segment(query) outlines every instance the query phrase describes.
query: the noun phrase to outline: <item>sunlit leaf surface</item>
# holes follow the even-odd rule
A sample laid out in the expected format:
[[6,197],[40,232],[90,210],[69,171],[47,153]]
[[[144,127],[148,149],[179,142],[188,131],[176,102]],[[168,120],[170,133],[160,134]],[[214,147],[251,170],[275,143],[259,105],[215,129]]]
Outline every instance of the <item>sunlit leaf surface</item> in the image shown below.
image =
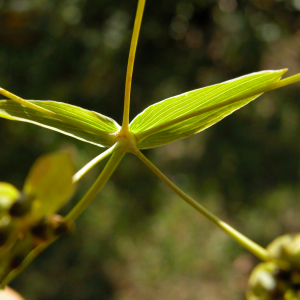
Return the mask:
[[29,100],[33,103],[54,112],[58,115],[64,116],[76,122],[78,124],[68,123],[57,118],[52,117],[29,108],[10,100],[2,100],[0,103],[0,117],[18,121],[22,121],[34,124],[57,131],[81,140],[100,146],[108,147],[113,145],[115,141],[115,137],[111,134],[119,129],[119,125],[112,119],[101,114],[72,105],[53,101],[49,101]]
[[[175,141],[179,139],[184,138],[203,130],[219,121],[236,110],[253,100],[261,94],[261,89],[267,87],[271,84],[277,82],[286,70],[280,70],[278,71],[265,71],[254,73],[218,84],[195,90],[170,98],[166,99],[151,106],[146,109],[133,120],[130,125],[130,129],[136,136],[138,141],[137,146],[142,149],[155,147]],[[259,91],[256,95],[228,104],[226,101],[250,92],[254,92]]]

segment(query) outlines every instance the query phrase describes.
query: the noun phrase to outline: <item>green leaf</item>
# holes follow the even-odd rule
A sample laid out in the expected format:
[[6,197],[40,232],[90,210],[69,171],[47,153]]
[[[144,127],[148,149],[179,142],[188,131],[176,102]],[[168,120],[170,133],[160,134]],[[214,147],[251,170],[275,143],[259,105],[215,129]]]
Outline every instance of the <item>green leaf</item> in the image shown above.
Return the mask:
[[138,148],[143,149],[155,147],[166,144],[199,132],[214,124],[233,112],[256,98],[269,86],[279,80],[286,70],[280,70],[278,71],[265,71],[254,73],[218,84],[195,90],[170,98],[166,99],[151,106],[146,109],[135,118],[130,125],[130,131],[136,135],[137,143]]
[[60,209],[69,199],[73,193],[74,189],[74,185],[72,180],[75,170],[70,153],[66,152],[56,152],[44,155],[38,158],[31,168],[24,185],[24,192],[34,198],[32,205],[32,215],[36,218],[40,218],[53,213]]
[[2,217],[8,210],[18,197],[20,193],[19,192],[14,186],[8,183],[4,182],[0,182],[0,217]]
[[33,109],[29,108],[11,100],[0,100],[0,117],[17,121],[22,121],[38,125],[73,137],[99,146],[108,147],[113,145],[116,141],[115,135],[112,134],[121,128],[114,120],[101,114],[72,105],[53,101],[48,101],[30,100],[30,102],[55,113],[57,115],[52,116],[39,112]]

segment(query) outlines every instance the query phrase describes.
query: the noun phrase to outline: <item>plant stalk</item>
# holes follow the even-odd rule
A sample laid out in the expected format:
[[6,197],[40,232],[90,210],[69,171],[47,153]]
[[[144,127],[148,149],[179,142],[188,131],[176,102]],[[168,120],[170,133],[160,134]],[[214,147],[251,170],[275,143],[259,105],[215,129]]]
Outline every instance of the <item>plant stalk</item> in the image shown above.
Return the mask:
[[270,259],[268,255],[266,250],[242,234],[210,212],[192,198],[185,193],[172,182],[150,161],[137,149],[136,153],[134,153],[137,157],[147,165],[156,175],[180,197],[204,216],[216,225],[230,236],[245,248],[260,259],[264,261],[269,261]]
[[0,285],[0,290],[4,289],[5,287],[32,262],[39,254],[53,242],[58,238],[54,238],[49,241],[44,242],[39,245],[28,254],[22,263],[19,267],[12,270],[5,278]]
[[[115,151],[109,161],[95,182],[86,194],[64,219],[68,222],[72,222],[75,221],[97,194],[101,190],[112,174],[118,165],[125,154],[125,152]],[[48,241],[43,242],[30,252],[19,267],[10,272],[6,278],[1,282],[0,289],[2,289],[7,285],[20,273],[36,258],[39,254],[53,242],[58,238],[55,237]]]
[[110,177],[118,165],[125,154],[126,153],[121,151],[117,151],[113,153],[113,154],[103,170],[97,179],[92,186],[84,196],[74,208],[69,212],[65,218],[66,221],[71,222],[75,221],[78,217],[86,208],[93,199],[103,187]]
[[93,159],[78,171],[73,177],[73,183],[75,183],[79,181],[88,171],[102,160],[108,156],[116,151],[117,147],[117,143]]
[[136,15],[134,26],[131,43],[128,61],[126,77],[125,88],[124,107],[123,116],[122,129],[126,131],[127,131],[129,124],[130,99],[131,89],[132,77],[135,57],[138,39],[142,20],[145,4],[146,0],[139,0]]

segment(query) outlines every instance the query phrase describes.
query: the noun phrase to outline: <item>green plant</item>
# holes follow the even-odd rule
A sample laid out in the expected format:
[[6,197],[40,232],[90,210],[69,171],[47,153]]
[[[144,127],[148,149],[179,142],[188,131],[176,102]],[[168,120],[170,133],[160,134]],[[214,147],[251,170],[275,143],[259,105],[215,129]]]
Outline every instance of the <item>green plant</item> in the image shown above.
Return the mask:
[[259,264],[252,272],[249,282],[249,289],[247,293],[247,297],[249,300],[256,299],[282,299],[286,300],[299,299],[300,295],[299,291],[300,281],[299,266],[300,268],[299,259],[299,249],[300,245],[299,240],[299,234],[286,234],[275,239],[267,248],[270,259],[270,261]]
[[[213,215],[182,191],[165,176],[141,153],[139,149],[153,148],[183,138],[207,128],[239,108],[245,105],[264,92],[284,86],[300,80],[299,74],[285,79],[279,80],[286,70],[274,71],[266,71],[252,74],[221,84],[197,90],[162,101],[148,108],[140,114],[129,124],[130,92],[133,64],[139,29],[141,22],[143,7],[146,1],[140,1],[138,9],[129,58],[126,83],[123,122],[121,127],[113,120],[105,116],[66,104],[49,101],[26,101],[2,89],[1,93],[11,99],[0,102],[0,116],[9,119],[29,122],[64,133],[93,144],[110,148],[94,159],[72,177],[75,184],[91,168],[103,159],[112,154],[111,158],[92,187],[79,203],[66,217],[66,221],[74,221],[82,212],[107,181],[126,152],[131,152],[139,158],[162,180],[183,199],[221,228],[258,257],[264,260],[269,260],[269,254],[262,248]],[[34,257],[35,251],[25,262],[6,279],[5,284]]]
[[45,155],[39,158],[32,167],[27,177],[22,192],[18,191],[15,187],[8,183],[0,182],[0,265],[0,281],[3,282],[8,275],[18,269],[32,253],[37,253],[44,247],[53,241],[63,233],[69,231],[72,227],[70,222],[64,220],[62,216],[55,214],[56,211],[67,202],[74,192],[74,185],[72,181],[72,177],[74,173],[74,167],[72,162],[70,153],[64,152],[58,152]]

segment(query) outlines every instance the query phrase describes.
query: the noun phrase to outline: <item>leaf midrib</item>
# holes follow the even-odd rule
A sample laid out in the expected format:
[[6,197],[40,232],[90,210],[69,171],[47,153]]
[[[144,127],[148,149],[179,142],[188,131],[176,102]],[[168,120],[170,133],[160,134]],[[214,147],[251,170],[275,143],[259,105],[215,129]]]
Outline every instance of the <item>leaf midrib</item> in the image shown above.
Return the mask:
[[[155,126],[146,130],[141,133],[136,133],[136,135],[144,135],[144,133],[153,131],[160,130],[160,129],[168,126],[181,121],[197,115],[207,111],[201,111],[207,108],[200,108],[200,109],[193,112],[191,112],[183,116],[178,117],[172,120],[170,120],[163,124]],[[174,105],[163,112],[165,113],[170,110],[171,110],[173,115],[178,111],[178,108],[175,112],[174,108],[179,107],[180,110],[185,107],[190,106],[193,104],[191,103],[186,103],[184,107],[181,105],[183,104],[178,101],[178,102],[174,107]],[[155,122],[155,118],[159,118],[160,111],[164,108],[162,108],[150,117],[147,121],[148,124],[151,123]],[[214,96],[215,97],[211,98],[214,99],[220,95],[220,94],[224,94],[229,92],[230,90],[235,89],[239,86],[245,84],[245,82],[242,82],[238,85],[236,85],[219,94]],[[221,91],[225,87],[221,85],[223,84],[219,84],[218,83],[219,87],[212,89],[206,96],[216,92],[221,89]],[[247,82],[247,84],[252,82],[253,81],[265,76],[267,74],[263,73],[260,77],[256,77]],[[207,99],[205,102],[201,103],[201,106],[205,105],[205,103],[206,103],[211,100],[211,99]],[[192,98],[196,98],[194,101],[200,101],[197,99],[197,94]],[[260,94],[260,92],[254,91],[256,93],[252,95]],[[139,127],[144,122],[141,119]],[[187,92],[189,93],[182,94],[181,96],[186,95],[191,92]],[[242,98],[247,98],[244,93]],[[226,101],[221,102],[226,105]],[[143,119],[146,118],[147,114],[146,113]],[[172,117],[168,114],[168,118]],[[215,106],[213,105],[208,108]],[[226,81],[229,82],[231,81]],[[239,100],[234,100],[237,101]]]
[[267,87],[263,87],[251,92],[251,91],[235,97],[229,99],[217,104],[212,105],[208,107],[204,108],[198,110],[176,118],[159,125],[153,127],[149,129],[139,133],[135,133],[136,136],[139,142],[144,138],[158,131],[170,126],[201,114],[226,106],[235,102],[255,96],[257,97],[258,96],[264,92],[271,90],[277,87],[275,82],[274,84],[272,84]]

